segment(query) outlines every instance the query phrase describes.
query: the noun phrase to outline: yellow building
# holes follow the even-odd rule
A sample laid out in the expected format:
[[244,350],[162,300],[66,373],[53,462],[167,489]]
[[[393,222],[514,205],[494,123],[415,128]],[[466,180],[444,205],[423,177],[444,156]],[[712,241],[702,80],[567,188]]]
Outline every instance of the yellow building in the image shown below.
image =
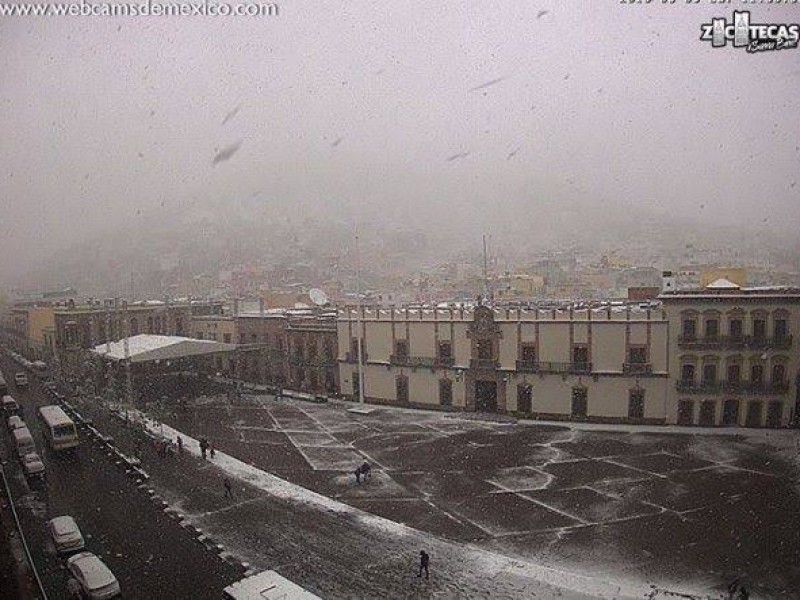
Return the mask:
[[700,274],[700,287],[705,288],[710,284],[720,279],[727,280],[740,287],[745,287],[747,280],[747,269],[743,268],[714,268],[702,270]]

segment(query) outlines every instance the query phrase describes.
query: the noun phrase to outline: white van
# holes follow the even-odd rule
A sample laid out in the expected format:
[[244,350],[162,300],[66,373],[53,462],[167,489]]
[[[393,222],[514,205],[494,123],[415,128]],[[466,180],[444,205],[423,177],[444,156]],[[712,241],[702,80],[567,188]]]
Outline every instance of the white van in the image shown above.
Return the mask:
[[36,447],[30,431],[27,427],[23,427],[14,430],[12,433],[14,440],[15,447],[18,457],[21,459],[27,454],[36,452]]

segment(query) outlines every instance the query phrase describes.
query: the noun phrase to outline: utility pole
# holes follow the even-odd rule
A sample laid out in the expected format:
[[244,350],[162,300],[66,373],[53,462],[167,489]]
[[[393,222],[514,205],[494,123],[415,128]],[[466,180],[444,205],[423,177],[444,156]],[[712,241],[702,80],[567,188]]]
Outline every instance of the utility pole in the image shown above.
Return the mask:
[[485,233],[483,236],[483,260],[484,292],[485,301],[491,306],[493,306],[493,292],[490,284],[488,272],[488,263],[487,240]]
[[128,411],[132,404],[133,392],[130,357],[129,341],[130,331],[130,324],[128,304],[127,301],[124,305],[125,335],[123,342],[126,377],[126,422],[129,422]]
[[362,325],[361,279],[361,270],[359,241],[358,228],[356,224],[355,238],[356,272],[357,314],[356,312],[357,334],[357,368],[359,388],[359,403],[364,405],[364,388],[363,365]]

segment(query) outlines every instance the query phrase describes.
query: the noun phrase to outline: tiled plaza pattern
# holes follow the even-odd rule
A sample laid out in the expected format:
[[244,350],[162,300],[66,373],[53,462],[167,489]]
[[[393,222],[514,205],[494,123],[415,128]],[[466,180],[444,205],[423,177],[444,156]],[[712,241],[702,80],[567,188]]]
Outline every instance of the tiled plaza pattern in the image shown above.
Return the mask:
[[[351,414],[341,405],[319,405],[264,397],[246,397],[234,406],[208,399],[166,419],[169,424],[196,437],[206,436],[218,449],[290,481],[369,512],[445,537],[470,542],[509,555],[599,576],[621,576],[717,591],[737,575],[749,578],[763,597],[800,597],[800,502],[795,464],[762,439],[739,435],[720,435],[585,431],[563,426],[494,422],[454,415],[380,408],[368,415]],[[371,480],[356,486],[353,469],[365,459],[374,466]]]

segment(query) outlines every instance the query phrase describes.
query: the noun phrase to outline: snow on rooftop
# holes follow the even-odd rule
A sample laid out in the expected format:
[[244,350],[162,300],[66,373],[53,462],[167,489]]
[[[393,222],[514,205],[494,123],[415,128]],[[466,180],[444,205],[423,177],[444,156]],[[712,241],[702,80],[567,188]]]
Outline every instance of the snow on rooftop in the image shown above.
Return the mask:
[[706,286],[706,289],[712,289],[729,290],[740,289],[740,286],[736,284],[725,278],[719,278]]

